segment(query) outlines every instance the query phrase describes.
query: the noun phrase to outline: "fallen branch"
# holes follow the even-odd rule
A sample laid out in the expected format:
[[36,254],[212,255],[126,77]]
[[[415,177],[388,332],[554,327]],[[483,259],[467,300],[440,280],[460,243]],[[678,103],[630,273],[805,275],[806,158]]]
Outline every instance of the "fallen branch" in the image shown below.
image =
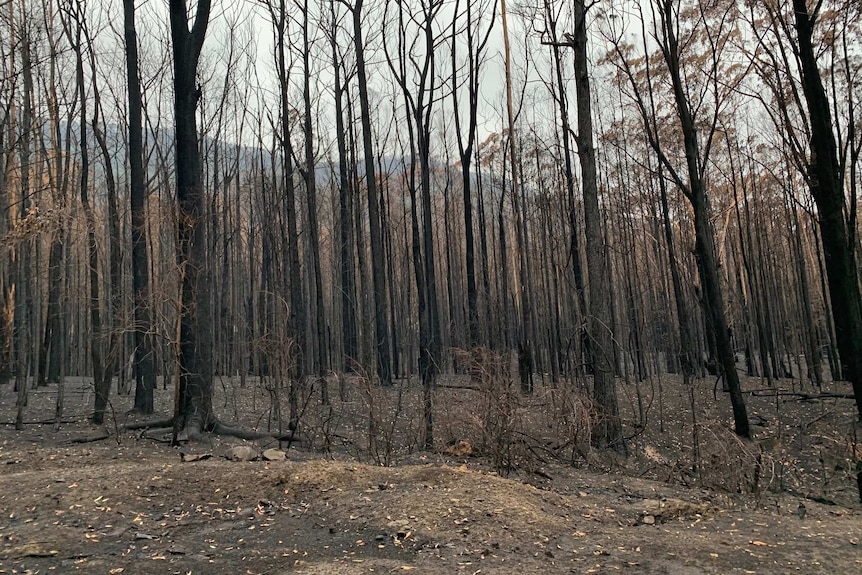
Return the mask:
[[105,432],[99,435],[91,436],[84,436],[72,438],[64,442],[68,444],[78,444],[91,443],[101,441],[107,439],[112,436],[109,433]]
[[[25,421],[20,424],[24,425],[54,425],[58,423],[56,419],[50,419],[48,420]],[[86,420],[86,418],[79,419],[66,419],[59,421],[59,424],[70,424],[79,423]],[[17,425],[15,422],[0,422],[0,425],[11,426]]]
[[235,437],[239,439],[248,440],[268,439],[290,443],[294,442],[301,443],[302,439],[294,429],[290,429],[287,434],[277,434],[266,432],[255,432],[227,425],[217,421],[209,432],[218,435]]
[[[250,441],[262,439],[268,439],[273,441],[288,442],[288,447],[293,443],[308,445],[309,441],[292,428],[286,433],[280,434],[268,432],[257,432],[238,427],[233,427],[216,420],[201,432],[189,433],[188,429],[181,431],[176,438],[178,442],[186,442],[199,439],[205,433],[222,436],[227,436]],[[120,430],[143,430],[138,437],[165,443],[171,443],[172,439],[174,418],[163,419],[129,424],[122,426]]]
[[809,495],[793,490],[788,490],[787,493],[797,497],[803,498],[817,503],[829,506],[835,506],[838,504],[836,502],[830,499],[824,497],[813,495]]
[[756,397],[793,397],[800,401],[810,401],[824,399],[846,399],[855,400],[855,394],[829,393],[817,393],[813,394],[800,392],[774,391],[762,390],[752,390],[747,392]]
[[435,388],[442,389],[457,389],[470,390],[478,392],[484,391],[479,388],[474,386],[453,384],[445,384],[447,385],[438,384]]

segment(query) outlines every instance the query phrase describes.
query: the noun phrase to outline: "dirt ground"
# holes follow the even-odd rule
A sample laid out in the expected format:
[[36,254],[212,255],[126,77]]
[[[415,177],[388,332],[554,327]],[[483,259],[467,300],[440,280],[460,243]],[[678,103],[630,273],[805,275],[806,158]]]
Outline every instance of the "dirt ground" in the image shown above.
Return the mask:
[[[14,431],[14,395],[10,384],[0,388],[0,573],[187,574],[307,574],[414,573],[419,574],[646,573],[650,574],[789,573],[862,574],[862,513],[851,470],[853,402],[844,400],[801,401],[794,395],[749,395],[749,408],[759,436],[752,442],[737,442],[729,431],[724,395],[713,401],[711,382],[701,382],[693,399],[675,379],[620,385],[630,434],[628,458],[585,454],[578,445],[548,443],[559,430],[545,430],[557,404],[543,386],[516,407],[522,417],[506,433],[527,437],[519,451],[502,459],[486,436],[494,421],[481,415],[475,391],[455,386],[438,391],[437,441],[441,447],[435,454],[417,450],[419,420],[411,404],[414,387],[350,393],[346,402],[336,398],[331,409],[308,412],[308,442],[300,447],[216,437],[175,449],[133,431],[119,431],[131,398],[111,397],[117,421],[97,430],[85,422],[92,397],[86,381],[67,382],[65,416],[59,429],[51,422],[57,390],[55,384],[31,394],[24,431]],[[215,406],[221,417],[262,429],[273,415],[272,395],[265,386],[229,381],[219,386]],[[379,409],[381,425],[391,421],[388,443],[369,452],[364,441],[368,421],[360,414]],[[286,460],[231,461],[222,456],[237,445],[286,451]],[[171,390],[157,391],[157,411],[169,414]],[[473,454],[442,449],[455,438],[469,442]],[[696,470],[689,455],[696,443],[700,452]],[[761,388],[760,381],[746,381],[747,389]],[[784,380],[781,388],[789,393],[796,386]],[[503,460],[508,469],[493,470]]]

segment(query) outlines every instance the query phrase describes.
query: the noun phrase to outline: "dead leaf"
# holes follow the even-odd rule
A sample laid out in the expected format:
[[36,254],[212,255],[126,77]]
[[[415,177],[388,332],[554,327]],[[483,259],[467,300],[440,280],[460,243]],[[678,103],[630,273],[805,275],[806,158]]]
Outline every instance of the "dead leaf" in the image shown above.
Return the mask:
[[469,441],[462,439],[454,442],[443,450],[445,454],[457,457],[461,457],[472,456],[474,451],[472,445]]

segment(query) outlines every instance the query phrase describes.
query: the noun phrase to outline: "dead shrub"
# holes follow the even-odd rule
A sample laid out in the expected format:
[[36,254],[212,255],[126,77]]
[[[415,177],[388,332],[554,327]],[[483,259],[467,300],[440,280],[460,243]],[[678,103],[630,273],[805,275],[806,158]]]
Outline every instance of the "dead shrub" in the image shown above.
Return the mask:
[[516,468],[532,472],[551,459],[559,459],[572,464],[588,450],[590,429],[589,402],[575,386],[541,387],[532,395],[522,395],[517,384],[513,381],[510,356],[484,348],[476,348],[468,350],[453,350],[456,365],[469,379],[469,387],[476,395],[461,405],[461,424],[452,436],[453,441],[466,440],[476,446],[476,452],[487,457],[495,468],[505,475]]

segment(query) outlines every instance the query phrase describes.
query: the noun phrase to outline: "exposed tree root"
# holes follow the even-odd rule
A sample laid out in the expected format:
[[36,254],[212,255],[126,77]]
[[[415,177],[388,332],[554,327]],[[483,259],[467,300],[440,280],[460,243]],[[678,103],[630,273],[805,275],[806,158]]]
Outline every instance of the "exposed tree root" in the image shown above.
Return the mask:
[[120,431],[132,431],[134,430],[171,427],[174,421],[173,417],[170,418],[145,421],[125,424],[120,427]]
[[139,438],[145,439],[149,439],[163,443],[172,443],[172,437],[173,427],[156,427],[154,428],[147,428],[143,430],[139,436]]

